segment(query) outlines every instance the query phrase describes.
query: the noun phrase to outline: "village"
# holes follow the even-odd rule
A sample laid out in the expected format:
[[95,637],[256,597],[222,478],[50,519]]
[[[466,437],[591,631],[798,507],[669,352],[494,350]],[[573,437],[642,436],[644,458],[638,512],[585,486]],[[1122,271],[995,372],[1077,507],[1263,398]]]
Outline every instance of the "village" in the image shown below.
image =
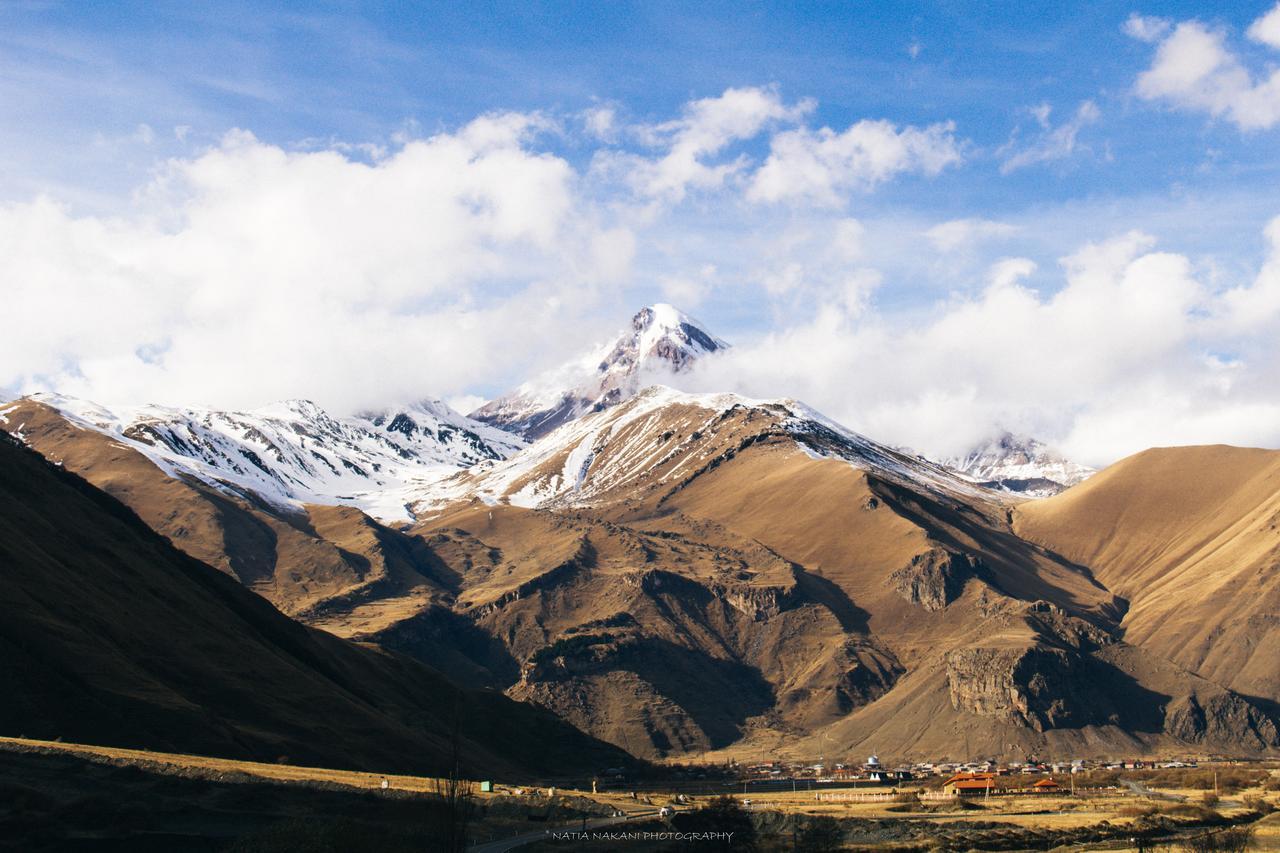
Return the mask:
[[921,788],[948,796],[1030,795],[1074,792],[1079,775],[1099,771],[1191,769],[1199,766],[1196,760],[1170,759],[1159,760],[1139,759],[1108,761],[1095,760],[999,762],[990,760],[963,762],[927,762],[889,766],[872,754],[863,763],[829,762],[767,761],[742,765],[730,764],[729,772],[746,791],[777,790],[818,790],[828,788],[847,788],[890,789],[902,787]]

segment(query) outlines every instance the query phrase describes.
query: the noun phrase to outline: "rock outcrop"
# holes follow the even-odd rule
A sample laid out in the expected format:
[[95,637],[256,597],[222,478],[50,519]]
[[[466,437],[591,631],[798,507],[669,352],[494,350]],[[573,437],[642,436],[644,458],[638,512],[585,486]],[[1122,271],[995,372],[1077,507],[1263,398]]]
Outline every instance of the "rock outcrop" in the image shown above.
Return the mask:
[[1194,693],[1171,702],[1165,712],[1165,732],[1187,742],[1220,745],[1237,745],[1252,749],[1264,749],[1280,745],[1280,735],[1274,722],[1237,694],[1223,690],[1204,697]]
[[954,650],[945,657],[952,706],[959,710],[1025,726],[1039,732],[1054,728],[1114,723],[1119,720],[1107,695],[1092,685],[1087,658],[1065,649],[1035,645],[1027,647],[971,647]]
[[939,548],[933,548],[912,558],[909,565],[894,572],[889,579],[891,586],[905,599],[932,612],[941,610],[961,595],[967,581],[978,574],[981,562],[972,556]]

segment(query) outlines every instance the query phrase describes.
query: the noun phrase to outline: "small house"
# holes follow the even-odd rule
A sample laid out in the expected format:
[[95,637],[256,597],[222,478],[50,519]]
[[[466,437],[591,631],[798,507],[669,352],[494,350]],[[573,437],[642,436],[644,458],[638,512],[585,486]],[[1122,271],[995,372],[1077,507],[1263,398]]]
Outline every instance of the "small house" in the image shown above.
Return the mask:
[[996,792],[996,774],[988,772],[975,772],[973,773],[958,773],[947,780],[943,785],[943,791],[954,796],[969,796],[990,794]]

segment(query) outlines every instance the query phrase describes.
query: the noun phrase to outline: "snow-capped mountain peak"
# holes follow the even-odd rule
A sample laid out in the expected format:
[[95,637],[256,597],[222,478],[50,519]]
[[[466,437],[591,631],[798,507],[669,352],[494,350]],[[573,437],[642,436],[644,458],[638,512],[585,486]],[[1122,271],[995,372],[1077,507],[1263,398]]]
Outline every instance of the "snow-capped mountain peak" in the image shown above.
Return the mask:
[[550,371],[470,413],[470,417],[534,440],[586,413],[597,411],[629,399],[646,386],[669,380],[672,375],[688,370],[695,360],[729,347],[693,318],[668,303],[657,303],[637,311],[628,327],[613,340],[575,360]]
[[1005,491],[1040,497],[1053,495],[1082,481],[1097,472],[1093,468],[1073,462],[1037,439],[1003,431],[962,455],[938,460],[942,464],[985,486]]

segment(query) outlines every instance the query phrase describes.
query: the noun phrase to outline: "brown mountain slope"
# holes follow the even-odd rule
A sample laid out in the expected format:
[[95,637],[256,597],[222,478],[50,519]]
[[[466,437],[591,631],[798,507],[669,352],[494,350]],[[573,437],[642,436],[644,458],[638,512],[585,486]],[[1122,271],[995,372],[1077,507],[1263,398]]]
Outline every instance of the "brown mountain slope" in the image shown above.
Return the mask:
[[585,737],[543,711],[515,703],[493,692],[460,691],[435,671],[406,658],[351,643],[295,623],[231,579],[175,549],[119,502],[0,434],[0,729],[4,734],[268,760],[287,755],[294,762],[390,771],[434,772],[447,765],[453,719],[460,719],[463,759],[472,772],[526,777],[584,771],[626,760],[619,751]]
[[459,473],[422,497],[413,529],[391,532],[343,509],[312,510],[308,529],[346,554],[370,553],[372,539],[411,549],[406,559],[431,586],[366,583],[354,597],[312,581],[306,563],[295,563],[293,587],[316,591],[301,616],[316,625],[408,653],[455,676],[539,703],[593,735],[647,757],[785,744],[807,755],[847,748],[922,758],[1039,754],[1111,756],[1149,750],[1255,753],[1275,748],[1280,737],[1267,713],[1191,662],[1127,642],[1126,595],[1093,568],[1094,553],[1073,553],[1021,532],[1020,505],[926,462],[852,434],[792,402],[758,403],[729,395],[693,396],[655,387],[634,399],[568,424],[511,460]]
[[1273,701],[1280,700],[1280,545],[1280,452],[1219,446],[1152,449],[1128,458],[1060,496],[1019,506],[1014,526],[1021,535],[1091,567],[1100,581],[1130,602],[1122,626],[1126,640],[1241,692]]
[[1108,755],[1166,748],[1258,751],[1277,745],[1276,725],[1256,707],[1223,687],[1120,640],[1125,603],[1085,568],[1017,535],[1009,524],[1014,505],[892,451],[841,432],[784,405],[642,395],[639,399],[574,423],[507,463],[454,478],[482,498],[430,504],[415,530],[453,542],[437,551],[461,575],[460,611],[505,645],[522,670],[510,693],[543,703],[591,733],[649,755],[790,742],[810,752],[872,747],[901,756],[1047,753]]
[[288,614],[302,617],[343,637],[378,629],[450,597],[455,581],[425,543],[379,523],[353,507],[310,505],[296,512],[265,503],[249,492],[217,489],[191,477],[172,477],[141,453],[98,431],[81,428],[56,409],[35,400],[25,399],[6,407],[7,428],[21,433],[25,442],[48,458],[57,461],[131,507],[146,523],[188,554],[231,575]]

